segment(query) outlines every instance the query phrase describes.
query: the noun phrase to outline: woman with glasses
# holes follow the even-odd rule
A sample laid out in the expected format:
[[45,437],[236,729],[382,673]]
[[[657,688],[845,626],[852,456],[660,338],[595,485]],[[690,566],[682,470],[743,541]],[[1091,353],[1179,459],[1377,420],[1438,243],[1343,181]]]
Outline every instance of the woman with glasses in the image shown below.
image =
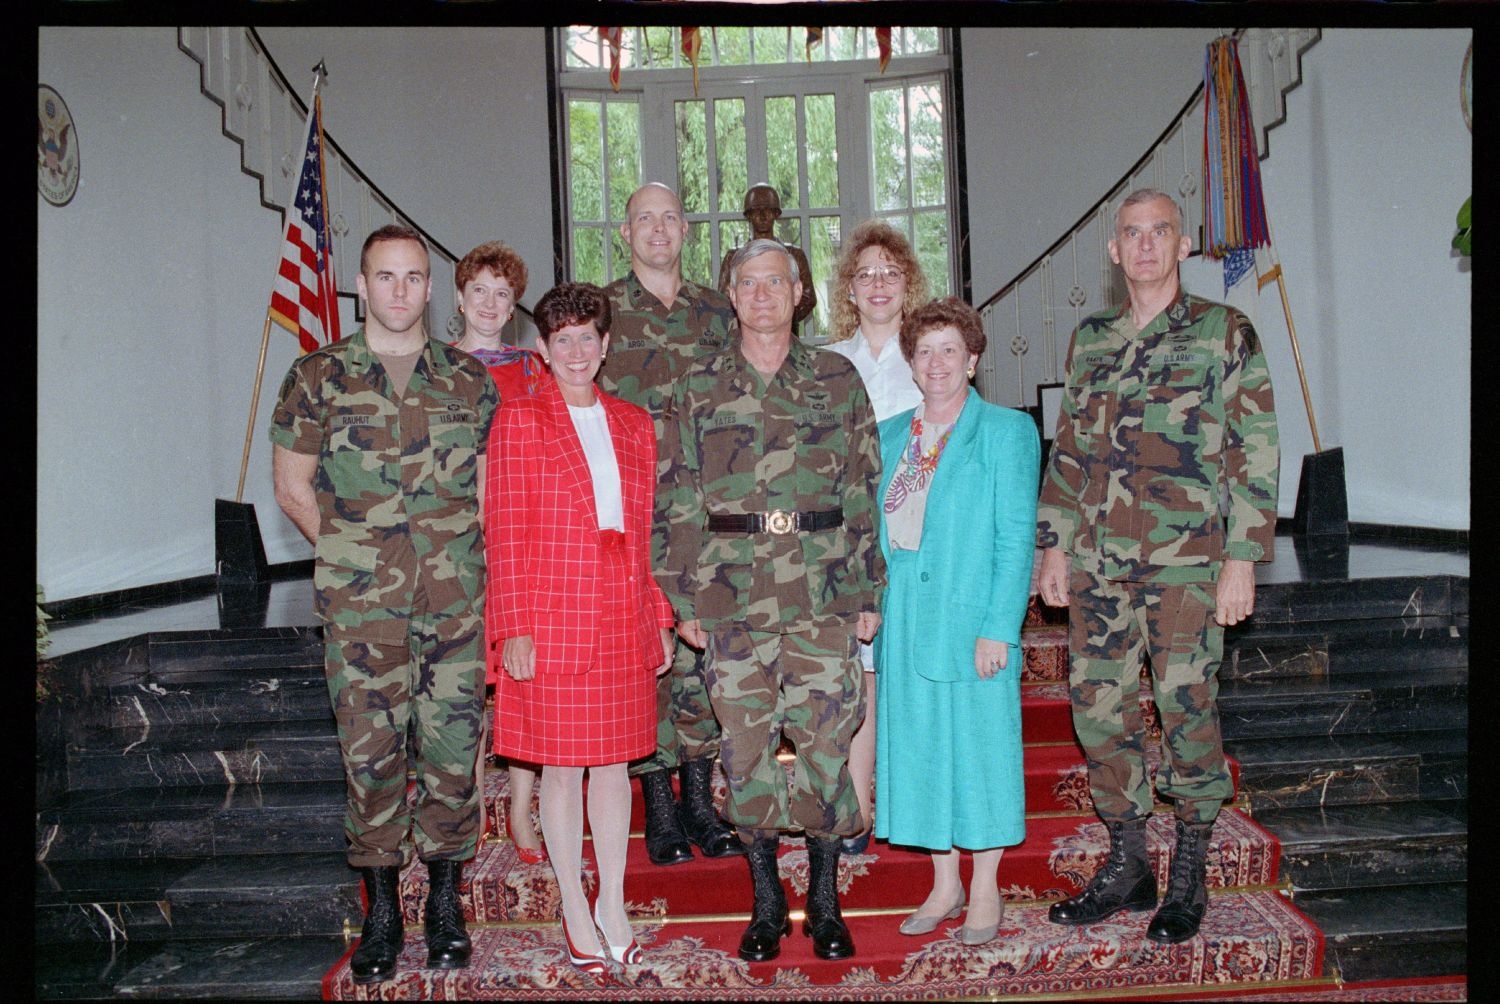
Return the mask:
[[[831,342],[824,347],[852,360],[866,387],[877,422],[916,406],[923,398],[898,343],[902,320],[929,299],[928,284],[906,235],[881,220],[868,220],[856,227],[845,242],[832,288],[840,292],[834,297]],[[866,717],[854,736],[850,751],[849,768],[863,817],[863,834],[844,841],[844,854],[864,853],[873,824],[872,793],[875,757],[875,669],[872,647],[861,645],[867,696]]]

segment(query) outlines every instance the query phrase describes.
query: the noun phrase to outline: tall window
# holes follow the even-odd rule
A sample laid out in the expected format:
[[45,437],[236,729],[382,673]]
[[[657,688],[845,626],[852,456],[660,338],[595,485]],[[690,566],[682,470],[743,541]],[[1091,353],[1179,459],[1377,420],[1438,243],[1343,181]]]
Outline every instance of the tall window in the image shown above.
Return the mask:
[[874,28],[827,28],[809,54],[802,27],[703,28],[696,91],[692,71],[680,51],[678,28],[625,28],[620,57],[621,88],[615,93],[608,80],[609,48],[591,26],[559,31],[563,54],[560,84],[568,122],[561,165],[566,180],[567,260],[572,279],[605,283],[626,273],[630,258],[617,233],[629,193],[645,180],[664,180],[679,190],[690,227],[682,263],[686,278],[716,286],[724,253],[744,243],[751,230],[741,211],[747,187],[766,181],[778,191],[782,207],[776,237],[806,252],[820,303],[803,327],[804,338],[823,340],[835,291],[829,289],[843,234],[871,215],[885,219],[909,234],[935,293],[957,288],[950,154],[950,69],[946,33],[937,28],[894,28],[890,65],[879,73]]

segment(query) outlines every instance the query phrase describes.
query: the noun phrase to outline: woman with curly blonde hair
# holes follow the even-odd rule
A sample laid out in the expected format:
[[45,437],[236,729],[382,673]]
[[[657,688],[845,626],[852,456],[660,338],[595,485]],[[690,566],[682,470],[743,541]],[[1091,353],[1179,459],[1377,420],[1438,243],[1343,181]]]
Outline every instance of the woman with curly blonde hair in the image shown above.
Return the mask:
[[[872,219],[859,224],[844,242],[833,290],[832,341],[824,347],[852,360],[866,387],[877,422],[916,406],[923,398],[898,342],[903,319],[929,300],[929,285],[906,235],[885,221]],[[864,824],[862,835],[844,841],[844,853],[861,853],[866,849],[873,824],[872,795],[875,754],[875,668],[871,646],[860,646],[865,675],[868,711],[851,744],[849,766]]]

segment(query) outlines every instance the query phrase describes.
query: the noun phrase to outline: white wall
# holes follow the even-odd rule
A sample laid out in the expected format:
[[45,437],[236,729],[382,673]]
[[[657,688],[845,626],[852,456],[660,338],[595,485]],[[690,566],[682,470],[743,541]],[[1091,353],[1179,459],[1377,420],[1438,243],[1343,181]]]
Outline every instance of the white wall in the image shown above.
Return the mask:
[[[1457,211],[1472,190],[1471,137],[1462,117],[1458,81],[1470,30],[1330,29],[1303,57],[1304,84],[1288,94],[1287,121],[1271,134],[1272,155],[1262,165],[1265,198],[1322,448],[1343,447],[1351,521],[1446,528],[1470,527],[1470,264],[1450,249]],[[1315,450],[1280,297],[1273,283],[1260,293],[1231,296],[1231,301],[1251,310],[1272,370],[1282,443],[1281,512],[1293,513],[1303,457]],[[1202,294],[1223,299],[1222,267],[1203,262]]]
[[[43,28],[38,32],[39,80],[59,89],[77,122],[83,175],[74,201],[58,209],[38,198],[38,579],[55,600],[213,572],[213,499],[234,496],[261,328],[279,246],[279,215],[259,207],[256,181],[240,171],[238,146],[220,134],[220,109],[198,93],[198,65],[177,49],[175,28]],[[1470,140],[1458,110],[1458,70],[1470,31],[1330,30],[1305,59],[1306,82],[1295,92],[1262,171],[1324,444],[1345,447],[1352,520],[1443,527],[1468,527],[1469,275],[1447,251],[1455,211],[1471,189]],[[266,31],[273,56],[293,76],[324,56],[332,74],[324,105],[330,132],[383,189],[440,240],[459,252],[495,236],[517,247],[533,270],[527,303],[551,284],[551,212],[541,29],[371,30],[304,28]],[[976,294],[985,296],[1047,246],[1140,155],[1138,136],[1155,137],[1195,84],[1208,31],[984,29],[964,31],[968,172]],[[271,562],[311,553],[272,500],[265,426],[280,380],[296,351],[291,337],[273,329],[244,498],[256,506]],[[1300,456],[1311,448],[1275,301],[1257,311],[1277,387],[1285,449],[1283,512],[1291,513]]]
[[[965,28],[961,31],[966,133],[970,255],[975,303],[982,302],[1011,280],[1062,235],[1134,164],[1170,121],[1202,79],[1205,45],[1219,33],[1211,29]],[[1178,178],[1172,176],[1163,187],[1174,191]]]
[[502,240],[518,252],[529,268],[528,288],[519,301],[528,307],[554,283],[545,29],[536,27],[258,28],[269,53],[296,87],[311,85],[311,67],[323,58],[330,74],[324,96],[325,130],[400,208],[458,257],[485,240]]
[[[45,28],[38,33],[39,79],[59,91],[73,114],[82,167],[77,194],[67,206],[53,207],[37,196],[38,414],[37,575],[50,600],[212,573],[214,556],[214,499],[235,494],[262,328],[279,247],[279,217],[259,205],[256,181],[239,170],[238,147],[220,134],[220,110],[198,92],[198,65],[177,49],[175,28]],[[273,329],[245,499],[256,504],[273,562],[307,552],[305,544],[292,544],[271,495],[268,447],[263,429],[271,399],[296,350],[292,336]]]

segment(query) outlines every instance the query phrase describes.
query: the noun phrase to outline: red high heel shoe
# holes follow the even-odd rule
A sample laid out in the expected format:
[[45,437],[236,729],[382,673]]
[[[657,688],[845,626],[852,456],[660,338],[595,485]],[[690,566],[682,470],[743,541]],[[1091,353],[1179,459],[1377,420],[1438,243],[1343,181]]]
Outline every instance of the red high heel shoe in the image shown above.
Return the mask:
[[634,965],[639,964],[642,958],[642,950],[633,936],[633,931],[629,944],[625,946],[617,946],[611,943],[605,933],[598,915],[598,902],[596,901],[593,910],[593,919],[602,943],[614,961],[623,965]]
[[549,860],[545,847],[534,849],[521,846],[515,840],[508,810],[505,819],[507,837],[513,845],[521,862],[528,865],[535,865],[545,863]]
[[567,954],[571,964],[581,972],[594,975],[604,975],[607,970],[607,958],[603,955],[584,955],[578,953],[573,944],[567,928],[565,915],[562,919],[562,929],[564,934]]

